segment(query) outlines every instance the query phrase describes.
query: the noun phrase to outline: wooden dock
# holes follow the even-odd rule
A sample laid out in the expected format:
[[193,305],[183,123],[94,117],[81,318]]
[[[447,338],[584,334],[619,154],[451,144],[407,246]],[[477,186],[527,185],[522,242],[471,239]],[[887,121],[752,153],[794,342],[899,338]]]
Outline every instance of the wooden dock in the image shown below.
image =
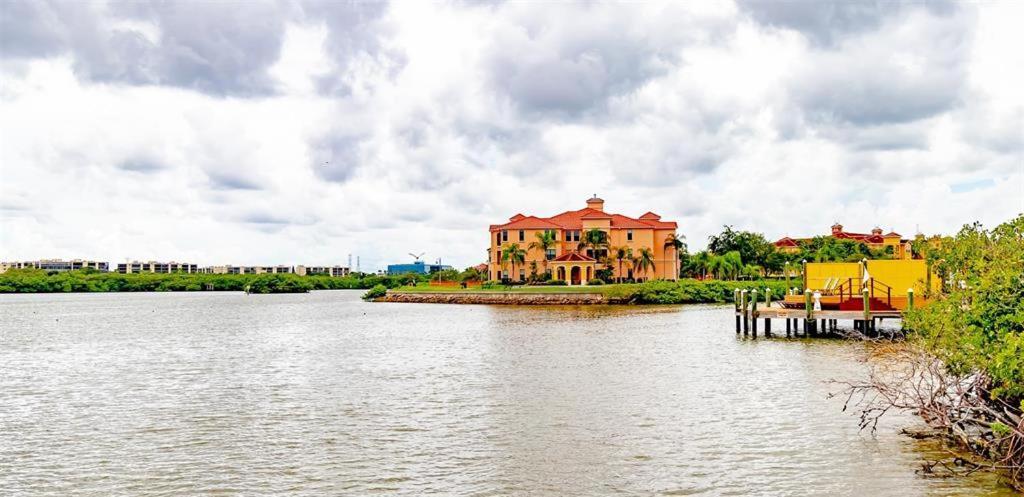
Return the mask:
[[[877,328],[878,323],[885,319],[902,319],[902,311],[895,309],[871,309],[867,294],[863,296],[865,305],[863,310],[822,310],[813,308],[811,293],[805,294],[805,305],[804,309],[784,307],[779,302],[772,302],[770,293],[765,292],[761,301],[756,290],[750,292],[735,290],[735,330],[737,334],[752,335],[755,339],[758,334],[758,319],[763,320],[763,329],[765,337],[771,337],[773,320],[781,319],[785,321],[786,336],[813,336],[837,334],[840,321],[850,321],[854,330],[872,338],[879,335]],[[914,302],[911,296],[911,308]]]

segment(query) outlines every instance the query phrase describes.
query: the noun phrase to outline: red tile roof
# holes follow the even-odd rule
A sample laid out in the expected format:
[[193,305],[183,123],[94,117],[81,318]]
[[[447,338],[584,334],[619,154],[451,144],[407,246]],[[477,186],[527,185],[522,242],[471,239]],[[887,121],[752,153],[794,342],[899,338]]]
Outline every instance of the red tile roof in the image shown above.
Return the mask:
[[500,229],[560,229],[563,227],[558,224],[554,223],[547,219],[539,218],[535,216],[525,216],[502,225],[491,225],[489,230],[494,231]]
[[553,259],[552,262],[593,262],[597,260],[581,253],[575,252],[567,252]]
[[510,229],[557,229],[582,230],[583,219],[611,219],[610,226],[613,229],[677,229],[677,223],[673,221],[660,221],[660,216],[654,215],[657,219],[650,217],[650,212],[640,219],[632,218],[624,215],[607,213],[591,208],[586,208],[574,211],[566,211],[548,218],[541,218],[534,216],[527,216],[505,224],[489,226],[491,231]]
[[797,247],[799,246],[797,241],[793,239],[788,237],[784,237],[774,243],[775,246],[780,247]]
[[[848,232],[844,231],[833,231],[829,236],[839,239],[846,239],[868,243],[876,244],[880,244],[884,243],[884,237],[900,236],[898,233],[892,232],[886,235]],[[797,242],[810,240],[809,238],[795,239],[785,237],[773,243],[778,247],[787,246],[797,246]]]

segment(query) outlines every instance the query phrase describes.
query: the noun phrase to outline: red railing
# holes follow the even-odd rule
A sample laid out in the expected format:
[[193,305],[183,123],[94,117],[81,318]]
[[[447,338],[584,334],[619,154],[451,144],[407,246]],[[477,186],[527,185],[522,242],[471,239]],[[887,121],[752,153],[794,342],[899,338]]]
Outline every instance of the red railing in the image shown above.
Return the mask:
[[869,290],[869,297],[872,299],[881,299],[881,295],[885,294],[885,301],[888,306],[892,308],[892,287],[884,283],[873,278],[869,278],[866,287],[860,279],[850,278],[841,284],[832,291],[831,294],[840,296],[840,302],[844,302],[855,299],[862,298],[862,293],[865,288]]

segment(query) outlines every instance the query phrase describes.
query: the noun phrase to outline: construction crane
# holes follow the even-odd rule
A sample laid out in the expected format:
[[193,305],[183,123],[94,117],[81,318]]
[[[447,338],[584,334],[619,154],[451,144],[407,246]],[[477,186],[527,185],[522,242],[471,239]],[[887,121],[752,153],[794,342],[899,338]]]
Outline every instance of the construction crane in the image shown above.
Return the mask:
[[425,254],[425,252],[421,252],[419,255],[412,253],[407,253],[411,256],[417,261],[419,261],[421,257]]

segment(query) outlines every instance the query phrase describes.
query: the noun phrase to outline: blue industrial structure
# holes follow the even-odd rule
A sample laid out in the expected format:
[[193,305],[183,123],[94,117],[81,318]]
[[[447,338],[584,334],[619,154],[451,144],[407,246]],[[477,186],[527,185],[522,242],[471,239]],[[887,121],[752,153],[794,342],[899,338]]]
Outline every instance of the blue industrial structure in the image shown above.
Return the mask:
[[387,267],[387,274],[392,275],[409,273],[428,274],[443,270],[453,269],[450,265],[434,264],[427,264],[423,261],[417,260],[410,264],[389,264]]

